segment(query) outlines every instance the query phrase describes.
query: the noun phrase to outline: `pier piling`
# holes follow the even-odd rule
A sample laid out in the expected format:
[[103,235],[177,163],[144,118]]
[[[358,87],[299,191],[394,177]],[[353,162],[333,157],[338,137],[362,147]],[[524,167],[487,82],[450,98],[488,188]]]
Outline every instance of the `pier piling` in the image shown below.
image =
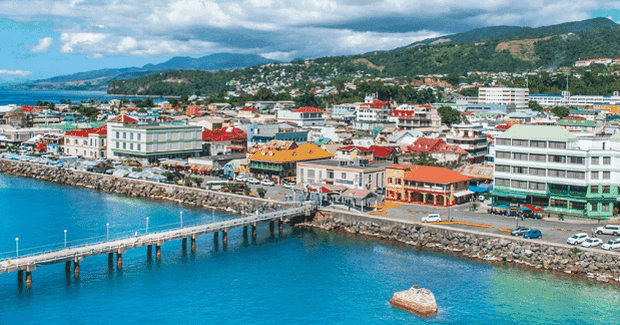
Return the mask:
[[117,259],[116,263],[118,268],[122,268],[123,261],[122,257],[122,253],[119,249],[119,251],[117,251]]
[[222,239],[223,245],[227,245],[227,229],[224,229],[222,232]]
[[147,248],[147,258],[150,259],[152,258],[152,246],[154,245],[148,245]]
[[156,245],[156,258],[157,260],[161,260],[161,247],[160,245]]
[[219,237],[219,233],[220,232],[216,231],[214,233],[213,241],[214,239],[214,244],[217,244],[218,242]]
[[257,225],[258,224],[254,223],[252,225],[252,237],[255,238],[256,238],[257,234]]
[[192,238],[190,239],[191,251],[195,253],[197,248],[196,243],[196,239],[194,238]]
[[22,270],[18,270],[17,275],[18,284],[22,284],[23,282],[24,275],[24,271]]
[[74,263],[74,276],[79,276],[80,270],[80,265],[79,267],[80,262],[77,260],[75,260]]
[[243,237],[246,238],[248,237],[248,228],[247,226],[243,226]]
[[30,287],[32,284],[32,272],[28,271],[26,273],[26,279],[25,283],[27,287]]
[[71,261],[66,261],[65,264],[65,272],[68,276],[70,274],[71,268]]
[[271,233],[275,232],[274,231],[275,224],[273,220],[269,221],[270,234]]
[[111,268],[113,265],[113,253],[108,253],[108,266]]
[[283,230],[283,221],[284,220],[280,219],[278,221],[278,226],[279,232],[282,232]]
[[186,250],[187,246],[187,238],[183,238],[182,241],[182,249],[185,250]]

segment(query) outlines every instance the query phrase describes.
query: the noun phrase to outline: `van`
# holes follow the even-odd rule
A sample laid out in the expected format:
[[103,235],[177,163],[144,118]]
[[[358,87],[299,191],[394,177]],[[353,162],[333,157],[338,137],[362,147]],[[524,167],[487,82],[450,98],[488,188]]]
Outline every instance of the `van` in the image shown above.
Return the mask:
[[606,225],[603,227],[597,227],[596,232],[596,234],[601,234],[619,236],[620,234],[620,225]]

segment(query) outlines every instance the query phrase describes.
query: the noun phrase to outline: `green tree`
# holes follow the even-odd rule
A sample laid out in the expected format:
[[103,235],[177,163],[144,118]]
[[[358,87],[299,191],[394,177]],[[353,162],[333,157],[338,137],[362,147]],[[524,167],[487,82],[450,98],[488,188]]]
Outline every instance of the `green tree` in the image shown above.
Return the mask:
[[536,101],[530,100],[529,103],[529,108],[535,111],[541,112],[543,109],[543,107]]
[[442,122],[448,126],[450,126],[461,121],[461,115],[459,111],[450,107],[446,106],[443,106],[438,109],[438,113],[440,114]]
[[422,152],[417,155],[415,164],[425,166],[439,166],[438,161],[438,160],[434,158],[428,153],[426,153]]
[[137,110],[138,113],[143,113],[145,114],[149,112],[143,107]]
[[263,188],[257,188],[256,193],[257,191],[257,193],[260,198],[264,198],[266,193],[266,190]]
[[260,101],[271,101],[275,100],[275,97],[270,89],[264,88],[260,88],[257,92],[257,93],[254,97],[255,100]]
[[249,187],[245,187],[244,190],[243,189],[245,195],[248,196],[250,195],[250,191],[251,191]]
[[55,110],[55,104],[53,103],[49,103],[47,106],[47,108],[51,110]]
[[560,118],[563,118],[569,115],[570,113],[569,109],[565,107],[561,106],[557,106],[552,109],[552,113],[556,116]]

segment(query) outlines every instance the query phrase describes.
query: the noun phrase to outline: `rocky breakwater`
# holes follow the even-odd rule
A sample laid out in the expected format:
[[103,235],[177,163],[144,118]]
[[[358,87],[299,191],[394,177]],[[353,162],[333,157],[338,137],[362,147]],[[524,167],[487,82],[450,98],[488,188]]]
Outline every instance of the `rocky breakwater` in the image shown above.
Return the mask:
[[434,315],[437,313],[437,304],[433,293],[427,289],[421,289],[416,286],[414,286],[408,290],[396,292],[390,302],[394,306],[426,317]]
[[396,241],[422,249],[445,251],[471,258],[496,263],[521,265],[532,268],[548,270],[595,279],[601,282],[620,282],[620,255],[616,253],[581,248],[505,236],[501,235],[485,234],[472,231],[456,229],[450,229],[440,226],[401,222],[397,220],[379,219],[371,216],[340,213],[317,212],[313,221],[297,225],[321,229],[327,231],[339,231]]
[[175,185],[123,178],[107,175],[37,164],[0,159],[0,173],[8,175],[27,177],[55,183],[88,188],[127,196],[172,201],[184,204],[207,208],[214,208],[236,213],[252,213],[259,209],[267,211],[278,208],[281,204],[275,205],[267,200],[245,196],[237,195]]

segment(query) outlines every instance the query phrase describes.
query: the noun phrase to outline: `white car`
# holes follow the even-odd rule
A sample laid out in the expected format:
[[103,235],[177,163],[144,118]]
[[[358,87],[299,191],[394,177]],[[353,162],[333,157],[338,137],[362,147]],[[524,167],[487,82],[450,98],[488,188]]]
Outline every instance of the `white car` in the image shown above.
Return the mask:
[[295,185],[294,183],[284,183],[284,188],[291,189],[293,189]]
[[582,243],[589,238],[587,233],[578,233],[572,236],[567,239],[567,244],[574,245],[580,244]]
[[235,180],[241,182],[245,182],[248,180],[244,177],[242,176],[237,176],[236,175]]
[[601,245],[601,248],[607,250],[612,250],[620,248],[620,238],[615,238],[617,239],[612,239],[605,243]]
[[260,184],[260,180],[251,177],[247,179],[247,183],[248,182],[251,184]]
[[441,219],[439,214],[431,214],[422,218],[421,222],[441,222]]
[[608,235],[619,236],[620,234],[620,225],[606,225],[603,227],[597,227],[596,232],[596,234],[603,234]]
[[582,242],[581,245],[583,247],[595,247],[600,245],[604,242],[599,238],[589,238]]
[[273,181],[267,179],[263,179],[260,183],[262,185],[269,186],[273,186],[275,185]]

